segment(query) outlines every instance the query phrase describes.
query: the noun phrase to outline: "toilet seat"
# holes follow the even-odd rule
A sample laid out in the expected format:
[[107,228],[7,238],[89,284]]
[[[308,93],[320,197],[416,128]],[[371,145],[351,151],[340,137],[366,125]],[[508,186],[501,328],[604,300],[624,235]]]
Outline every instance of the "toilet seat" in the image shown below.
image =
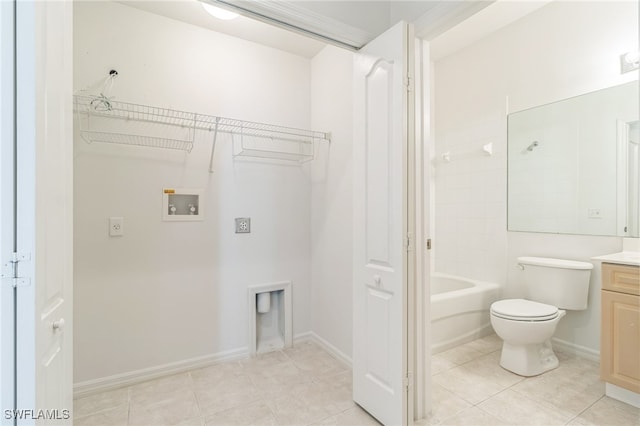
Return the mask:
[[491,306],[491,314],[497,317],[509,320],[516,321],[538,322],[552,320],[558,317],[559,311],[557,307],[537,302],[521,299],[507,299],[495,302]]

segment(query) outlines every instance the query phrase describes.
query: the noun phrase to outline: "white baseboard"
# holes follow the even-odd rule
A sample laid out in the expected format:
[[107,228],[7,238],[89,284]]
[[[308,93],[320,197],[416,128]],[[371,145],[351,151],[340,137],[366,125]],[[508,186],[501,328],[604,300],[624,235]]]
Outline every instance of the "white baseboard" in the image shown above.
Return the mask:
[[552,343],[554,347],[564,352],[583,358],[593,361],[598,362],[600,361],[600,355],[599,351],[598,351],[566,341],[556,338],[552,338]]
[[[133,371],[81,382],[74,384],[74,399],[89,396],[94,394],[132,385],[170,375],[227,361],[248,358],[250,349],[244,347],[213,354]],[[294,335],[294,344],[306,341],[313,341],[350,369],[353,360],[325,339],[310,331]]]
[[323,338],[313,332],[309,332],[304,334],[309,335],[308,339],[313,341],[322,347],[326,351],[347,367],[352,369],[352,358],[348,356],[343,352]]
[[605,394],[610,397],[640,409],[640,394],[633,392],[610,383],[605,383]]
[[74,399],[80,398],[101,392],[132,385],[164,376],[179,373],[193,369],[200,368],[230,360],[243,359],[248,357],[248,347],[240,348],[166,364],[100,378],[77,383],[74,384]]

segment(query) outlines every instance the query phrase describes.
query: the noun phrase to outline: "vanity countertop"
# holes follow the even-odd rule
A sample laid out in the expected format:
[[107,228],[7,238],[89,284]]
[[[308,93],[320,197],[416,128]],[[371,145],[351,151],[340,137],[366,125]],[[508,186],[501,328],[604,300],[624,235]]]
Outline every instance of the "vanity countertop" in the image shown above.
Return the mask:
[[622,264],[627,265],[640,266],[640,252],[630,251],[624,251],[622,252],[605,255],[593,257],[590,259],[611,263]]

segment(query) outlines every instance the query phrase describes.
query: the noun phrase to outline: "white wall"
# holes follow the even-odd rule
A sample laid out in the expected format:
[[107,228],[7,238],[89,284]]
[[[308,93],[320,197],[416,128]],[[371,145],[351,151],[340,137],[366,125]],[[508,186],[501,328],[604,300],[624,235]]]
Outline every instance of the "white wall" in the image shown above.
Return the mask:
[[[592,256],[618,251],[622,248],[621,238],[506,232],[506,114],[512,112],[619,84],[637,78],[637,73],[619,75],[619,55],[638,48],[638,2],[553,2],[520,20],[435,63],[435,117],[436,161],[442,152],[451,150],[452,162],[448,164],[437,163],[435,181],[435,270],[493,280],[503,285],[507,296],[520,295],[517,284],[509,281],[517,256],[532,255],[588,260]],[[556,337],[597,353],[599,337],[599,275],[597,271],[592,275],[589,308],[583,312],[570,312],[560,324]],[[483,157],[479,150],[482,145],[492,141],[496,154],[492,157]],[[472,153],[456,162],[454,154],[458,153]]]
[[[203,135],[190,154],[146,148],[86,143],[77,136],[75,142],[75,379],[76,383],[247,347],[247,285],[284,280],[293,281],[293,335],[311,330],[310,297],[311,186],[308,169],[232,161],[230,140],[222,138],[217,145],[214,174],[208,174],[210,135]],[[302,128],[310,128],[310,60],[154,15],[111,2],[78,2],[74,8],[74,90],[99,88],[111,67],[120,71],[112,93],[119,100]],[[201,222],[162,222],[161,217],[161,192],[164,187],[204,187],[207,217]],[[108,217],[124,216],[124,237],[108,237]],[[234,234],[234,216],[252,218],[252,234]]]
[[353,53],[327,45],[311,62],[311,95],[312,99],[311,118],[312,128],[332,130],[332,140],[330,145],[320,145],[317,157],[312,167],[311,233],[312,273],[312,329],[318,336],[334,346],[347,357],[351,357],[352,347],[352,136],[352,105]]

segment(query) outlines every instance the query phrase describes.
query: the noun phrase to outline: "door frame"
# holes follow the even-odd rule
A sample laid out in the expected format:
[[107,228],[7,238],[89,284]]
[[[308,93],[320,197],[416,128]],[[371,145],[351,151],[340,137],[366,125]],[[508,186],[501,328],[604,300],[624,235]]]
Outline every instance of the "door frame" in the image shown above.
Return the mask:
[[[16,118],[15,105],[16,89],[15,54],[16,50],[15,29],[15,1],[2,1],[0,5],[0,71],[0,192],[3,198],[3,208],[0,213],[0,326],[0,406],[4,409],[16,409],[16,403],[16,331],[15,304],[16,290],[13,286],[12,280],[13,274],[12,255],[16,250],[15,205],[15,180]],[[6,419],[3,411],[2,424],[13,423],[12,419]]]

